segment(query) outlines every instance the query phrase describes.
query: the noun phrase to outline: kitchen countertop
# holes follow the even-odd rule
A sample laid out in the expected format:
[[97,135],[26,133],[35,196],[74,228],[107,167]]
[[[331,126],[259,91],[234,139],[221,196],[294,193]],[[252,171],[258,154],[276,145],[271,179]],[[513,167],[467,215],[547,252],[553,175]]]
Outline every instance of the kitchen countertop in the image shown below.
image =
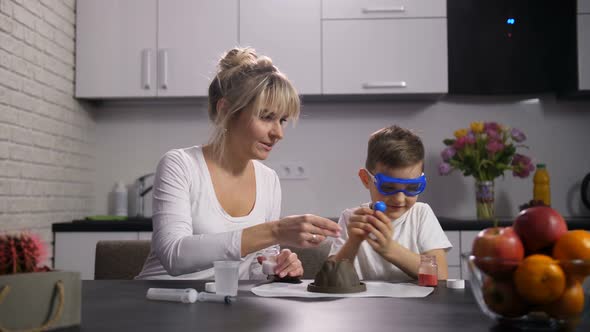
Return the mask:
[[[148,232],[152,232],[152,227],[151,218],[132,218],[125,221],[114,221],[104,220],[98,221],[80,220],[76,220],[72,222],[54,223],[52,226],[52,232]],[[451,218],[442,216],[438,218],[442,228],[446,231],[469,230],[479,230],[490,227],[494,224],[490,221],[483,221],[466,218]],[[565,217],[569,229],[583,229],[590,230],[590,216],[584,217]],[[505,218],[499,219],[499,226],[508,226],[512,225],[513,219]],[[329,218],[337,222],[338,218]]]

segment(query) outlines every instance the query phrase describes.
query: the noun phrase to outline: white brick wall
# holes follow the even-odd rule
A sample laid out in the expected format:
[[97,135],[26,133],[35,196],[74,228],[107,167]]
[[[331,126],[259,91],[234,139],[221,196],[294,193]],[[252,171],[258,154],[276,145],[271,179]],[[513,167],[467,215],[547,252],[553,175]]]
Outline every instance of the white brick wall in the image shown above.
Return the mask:
[[90,214],[93,206],[93,188],[95,145],[95,123],[90,113],[91,106],[74,100],[75,0],[0,0],[0,232],[27,229],[38,233],[51,244],[51,223],[68,221]]

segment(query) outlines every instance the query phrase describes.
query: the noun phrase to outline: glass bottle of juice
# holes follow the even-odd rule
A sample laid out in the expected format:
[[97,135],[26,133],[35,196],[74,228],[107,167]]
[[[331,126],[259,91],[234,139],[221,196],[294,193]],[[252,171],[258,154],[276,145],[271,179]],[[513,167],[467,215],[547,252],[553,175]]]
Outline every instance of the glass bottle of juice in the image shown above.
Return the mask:
[[550,206],[551,204],[550,181],[550,177],[545,164],[537,164],[536,167],[537,169],[534,175],[533,180],[534,184],[533,193],[533,200],[538,201],[542,201],[545,205]]
[[420,263],[418,273],[418,284],[421,286],[437,286],[438,280],[438,267],[436,261],[436,256],[422,255],[420,257]]

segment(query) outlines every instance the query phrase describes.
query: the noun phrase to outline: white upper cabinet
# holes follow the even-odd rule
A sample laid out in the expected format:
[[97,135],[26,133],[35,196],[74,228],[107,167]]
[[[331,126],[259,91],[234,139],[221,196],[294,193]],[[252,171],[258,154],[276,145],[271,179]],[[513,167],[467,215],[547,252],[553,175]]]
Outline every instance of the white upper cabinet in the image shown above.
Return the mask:
[[446,0],[77,0],[76,97],[94,99],[160,97],[207,97],[208,86],[215,72],[217,63],[222,53],[235,46],[253,46],[259,53],[270,56],[281,71],[285,73],[302,95],[339,94],[389,94],[444,93],[448,92]]
[[323,36],[322,43],[323,56],[322,60],[323,86],[323,94],[433,94],[446,93],[448,88],[447,39],[446,0],[409,1],[377,0],[324,0],[322,23]]
[[446,0],[323,0],[323,18],[328,19],[383,18],[432,17],[446,17]]
[[225,0],[221,1],[209,0],[202,1],[182,0],[77,0],[77,40],[76,97],[85,98],[175,97],[206,96],[208,84],[214,72],[217,61],[224,51],[236,45],[238,41],[238,0]]
[[577,3],[577,11],[579,14],[582,13],[590,14],[590,0],[578,0]]
[[156,44],[157,23],[156,0],[77,0],[76,73],[76,96],[89,98],[100,97],[136,97],[155,96]]
[[238,0],[159,0],[158,9],[158,96],[172,96],[176,97],[195,96],[207,96],[208,86],[216,71],[216,65],[223,53],[238,44]]
[[269,56],[281,71],[287,75],[300,94],[321,94],[321,88],[321,1],[315,0],[282,1],[270,0],[241,0],[240,5],[239,23],[240,45],[254,47],[258,53]]

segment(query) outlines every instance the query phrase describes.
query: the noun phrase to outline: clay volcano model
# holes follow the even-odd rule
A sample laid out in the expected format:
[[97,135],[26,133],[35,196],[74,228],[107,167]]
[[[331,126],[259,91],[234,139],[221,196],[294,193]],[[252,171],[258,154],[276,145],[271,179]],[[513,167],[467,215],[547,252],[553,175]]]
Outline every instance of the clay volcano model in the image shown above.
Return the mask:
[[366,291],[366,285],[360,281],[353,265],[348,260],[344,260],[336,262],[332,260],[327,260],[316,275],[313,283],[309,284],[307,290],[311,292],[328,293],[356,293]]

